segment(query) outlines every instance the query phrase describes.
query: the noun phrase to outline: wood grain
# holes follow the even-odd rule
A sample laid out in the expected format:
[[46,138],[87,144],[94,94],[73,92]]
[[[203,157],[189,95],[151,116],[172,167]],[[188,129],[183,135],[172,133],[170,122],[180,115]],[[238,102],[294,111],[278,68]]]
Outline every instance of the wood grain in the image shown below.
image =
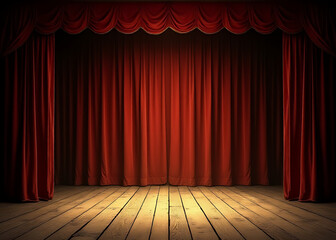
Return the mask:
[[225,216],[221,214],[221,213],[204,194],[200,191],[198,187],[192,187],[190,188],[189,188],[195,200],[198,204],[199,206],[207,217],[213,227],[216,231],[218,235],[221,239],[233,239],[231,240],[240,239],[244,239],[243,237],[237,230],[228,220]]
[[121,196],[108,207],[101,212],[87,224],[81,229],[72,236],[73,239],[97,239],[108,226],[121,211],[128,202],[132,199],[134,195],[139,189],[139,187],[132,187],[129,189]]
[[207,187],[203,186],[193,187],[164,185],[143,187],[133,186],[129,187],[113,186],[56,186],[55,196],[53,200],[34,203],[0,203],[0,239],[27,239],[31,240],[40,239],[135,239],[300,239],[336,239],[336,203],[306,203],[284,200],[281,186],[263,186]]
[[190,231],[188,225],[187,219],[185,213],[184,208],[183,208],[180,196],[178,189],[178,187],[172,186],[169,187],[170,199],[169,205],[170,217],[170,238],[173,239],[191,239]]
[[130,200],[125,206],[123,210],[120,213],[102,234],[99,238],[103,240],[106,239],[126,239],[129,232],[148,194],[150,187],[141,187],[137,192]]
[[150,233],[153,221],[154,214],[157,200],[159,187],[158,186],[154,186],[152,187],[151,187],[145,200],[139,212],[129,233],[127,237],[127,239],[134,240],[139,239],[148,240],[149,238]]
[[60,228],[48,237],[47,239],[52,240],[62,240],[69,239],[74,233],[78,232],[86,225],[92,220],[94,219],[100,214],[107,209],[120,197],[129,189],[126,187],[121,187],[116,191],[112,193],[112,194],[102,201],[98,203],[90,209],[81,215],[75,218]]
[[159,190],[159,193],[156,207],[153,222],[150,238],[151,239],[156,240],[165,240],[169,239],[169,199],[168,186],[161,186]]

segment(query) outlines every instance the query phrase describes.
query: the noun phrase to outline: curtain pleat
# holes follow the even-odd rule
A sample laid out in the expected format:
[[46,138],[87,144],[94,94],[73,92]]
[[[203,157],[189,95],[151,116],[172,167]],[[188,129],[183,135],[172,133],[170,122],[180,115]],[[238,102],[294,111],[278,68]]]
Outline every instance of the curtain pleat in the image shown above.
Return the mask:
[[[56,119],[62,125],[72,119],[83,118],[70,128],[56,131],[66,139],[56,139],[56,154],[77,159],[68,163],[63,159],[56,166],[56,176],[64,182],[89,183],[148,184],[152,182],[174,181],[187,184],[226,184],[256,182],[261,183],[276,182],[282,177],[279,173],[282,144],[278,137],[282,124],[279,99],[283,98],[277,89],[280,81],[267,81],[279,77],[278,71],[263,72],[269,63],[256,61],[247,54],[237,59],[231,53],[229,59],[216,49],[201,54],[207,59],[217,58],[208,70],[209,61],[192,59],[191,48],[200,43],[180,48],[178,58],[174,51],[164,52],[164,59],[150,53],[146,54],[146,47],[133,45],[133,51],[126,50],[122,42],[111,50],[118,65],[114,67],[104,61],[98,61],[84,72],[70,72],[63,79],[79,79],[67,84],[67,89],[60,90],[59,99],[69,112]],[[5,112],[4,141],[1,185],[5,198],[27,200],[48,199],[52,197],[53,155],[53,113],[54,33],[61,28],[70,34],[78,34],[87,28],[100,34],[115,30],[125,33],[133,33],[142,29],[151,34],[159,34],[170,28],[178,32],[186,33],[196,29],[213,34],[225,28],[234,33],[241,34],[252,28],[261,34],[269,34],[279,27],[284,33],[283,43],[284,163],[284,189],[286,198],[305,200],[326,200],[334,197],[330,191],[334,189],[335,155],[333,149],[335,130],[332,123],[335,112],[331,94],[334,64],[335,48],[335,8],[328,4],[258,3],[63,3],[34,5],[20,4],[2,8],[0,16],[0,43],[3,106]],[[119,81],[95,83],[92,79],[96,76],[99,66]],[[295,36],[291,40],[288,34],[295,34],[303,30],[309,38],[304,41]],[[160,174],[151,174],[160,160],[165,159]],[[77,59],[75,63],[63,60],[79,68],[86,64],[85,59]],[[110,156],[124,160],[107,163]],[[98,133],[113,131],[113,136],[102,136]],[[238,63],[245,68],[240,72],[234,67]],[[111,103],[104,100],[110,96],[110,92],[114,93]],[[157,87],[161,87],[161,99],[156,95]],[[145,62],[154,56],[154,66]],[[207,48],[202,46],[195,51],[194,55]],[[260,84],[253,83],[256,78],[261,78]],[[94,159],[105,159],[97,165]],[[156,78],[162,79],[161,85],[157,85]],[[177,70],[181,64],[189,68]],[[35,35],[34,30],[47,35]],[[137,158],[146,159],[139,164]],[[314,49],[312,43],[322,50]],[[137,66],[138,60],[144,64]],[[223,77],[232,81],[222,81]],[[71,88],[71,96],[66,95]],[[116,147],[110,147],[111,141]]]
[[203,32],[209,34],[216,33],[224,28],[236,34],[242,34],[252,28],[261,34],[269,34],[278,28],[287,33],[294,34],[304,30],[313,42],[322,49],[336,56],[335,42],[336,38],[336,13],[335,9],[331,4],[297,3],[237,2],[217,2],[213,3],[191,2],[169,2],[163,3],[144,2],[140,3],[134,2],[121,3],[109,2],[94,3],[86,2],[73,2],[71,3],[56,3],[21,4],[5,7],[1,13],[0,24],[1,33],[0,40],[0,54],[5,55],[13,51],[23,44],[29,37],[33,30],[46,34],[55,33],[59,28],[71,34],[77,34],[88,28],[98,34],[106,33],[114,29],[127,34],[133,33],[141,29],[151,34],[160,34],[169,28],[181,33],[187,33],[197,28]]
[[275,43],[281,47],[281,37],[278,32],[265,37],[252,31],[242,36],[237,36],[226,31],[208,36],[196,31],[183,35],[170,31],[158,36],[151,36],[142,31],[131,35],[123,35],[115,30],[101,37],[87,31],[75,37],[59,32],[56,47],[56,183],[100,185],[114,184],[133,185],[161,184],[168,183],[176,185],[205,185],[260,184],[281,183],[282,148],[271,147],[268,143],[282,144],[281,118],[281,48],[274,48]]
[[3,99],[2,106],[4,117],[3,151],[1,173],[1,198],[8,200],[12,200],[35,201],[41,199],[47,200],[53,198],[54,178],[54,62],[54,48],[55,40],[54,35],[45,36],[34,33],[25,45],[15,51],[2,59],[1,69],[2,87],[1,87]]
[[296,199],[304,201],[329,201],[335,199],[336,178],[335,175],[336,166],[335,161],[335,154],[336,134],[334,125],[336,112],[335,103],[335,77],[336,61],[334,57],[317,48],[305,34],[291,35],[283,34],[283,59],[284,77],[283,81],[284,103],[284,193],[285,199]]

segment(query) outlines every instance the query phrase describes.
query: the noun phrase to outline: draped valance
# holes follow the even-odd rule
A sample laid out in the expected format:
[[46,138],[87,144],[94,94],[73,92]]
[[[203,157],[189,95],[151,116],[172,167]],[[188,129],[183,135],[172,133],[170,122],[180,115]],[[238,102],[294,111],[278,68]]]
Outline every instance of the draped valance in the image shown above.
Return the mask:
[[34,29],[43,34],[50,34],[60,29],[72,34],[77,34],[88,28],[99,34],[107,33],[114,28],[123,33],[128,34],[135,32],[141,28],[151,34],[160,34],[168,28],[181,33],[189,32],[196,28],[207,34],[215,33],[224,28],[236,34],[241,34],[252,28],[263,34],[268,34],[279,28],[285,32],[292,34],[304,30],[316,45],[331,54],[336,55],[336,13],[335,8],[310,4],[303,4],[249,3],[194,3],[190,2],[166,3],[112,3],[89,3],[43,4],[32,6],[23,5],[10,8],[5,12],[1,22],[1,39],[0,46],[1,54],[5,55],[21,46],[28,38]]

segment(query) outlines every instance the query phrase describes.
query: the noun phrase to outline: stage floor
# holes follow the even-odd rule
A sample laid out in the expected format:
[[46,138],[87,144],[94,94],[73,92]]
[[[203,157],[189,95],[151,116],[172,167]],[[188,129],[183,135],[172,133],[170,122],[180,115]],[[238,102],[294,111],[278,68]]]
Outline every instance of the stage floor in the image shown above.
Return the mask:
[[71,239],[180,239],[317,239],[336,239],[336,203],[306,203],[283,200],[282,186],[246,186],[224,187],[201,187],[167,186],[130,187],[108,186],[56,186],[54,199],[50,201],[43,201],[36,203],[0,203],[0,239]]

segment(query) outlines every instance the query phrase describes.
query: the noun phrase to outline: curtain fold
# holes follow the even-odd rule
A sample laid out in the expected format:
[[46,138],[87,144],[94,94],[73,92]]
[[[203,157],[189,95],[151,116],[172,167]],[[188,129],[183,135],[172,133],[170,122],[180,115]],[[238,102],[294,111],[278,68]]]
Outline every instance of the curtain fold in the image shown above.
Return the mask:
[[30,38],[23,46],[7,56],[1,59],[1,71],[2,97],[3,95],[2,107],[4,115],[3,136],[4,147],[3,151],[1,171],[1,195],[2,199],[12,200],[33,201],[41,199],[49,199],[53,198],[54,178],[54,95],[54,35],[45,36],[34,33]]
[[268,142],[277,146],[282,143],[281,118],[281,48],[273,48],[274,44],[281,46],[281,37],[278,32],[265,37],[253,31],[241,36],[237,36],[225,31],[208,36],[196,30],[183,36],[170,30],[158,36],[151,36],[142,31],[127,36],[114,30],[103,37],[86,32],[74,37],[59,33],[56,48],[57,55],[56,64],[56,182],[70,184],[107,184],[140,185],[169,183],[176,185],[207,185],[258,184],[281,183],[282,149],[268,146]]
[[336,185],[336,174],[335,152],[336,136],[335,120],[336,109],[335,100],[336,58],[317,48],[305,34],[291,35],[283,34],[283,60],[284,78],[283,80],[284,104],[284,194],[286,199],[298,199],[304,201],[323,201],[336,199],[335,191]]
[[1,55],[5,55],[22,45],[28,38],[34,29],[39,32],[45,34],[55,33],[60,28],[71,34],[77,34],[88,28],[97,33],[106,33],[113,29],[129,34],[138,31],[140,28],[151,34],[158,34],[170,28],[175,31],[184,33],[189,32],[197,28],[203,32],[213,34],[224,28],[236,34],[241,34],[252,28],[263,34],[269,34],[278,28],[288,33],[294,34],[304,30],[315,44],[331,54],[336,55],[335,43],[336,39],[336,11],[334,7],[327,5],[308,3],[303,4],[285,3],[259,3],[255,2],[247,3],[232,3],[228,2],[222,3],[218,2],[214,3],[188,2],[149,3],[145,2],[141,3],[132,2],[124,3],[71,3],[27,5],[23,4],[6,9],[1,16],[0,27],[1,25],[0,51]]
[[304,8],[303,20],[303,24],[305,31],[313,43],[324,51],[336,57],[336,8],[330,4],[325,4],[321,6],[316,4],[308,5]]
[[[53,80],[53,34],[60,28],[73,35],[88,29],[100,34],[116,29],[124,33],[132,33],[141,29],[151,34],[158,34],[170,28],[183,33],[198,29],[205,33],[214,34],[224,28],[236,34],[241,34],[252,28],[260,33],[268,34],[279,28],[286,33],[283,39],[284,95],[284,184],[286,199],[327,199],[332,196],[327,187],[334,188],[332,176],[334,171],[332,160],[335,156],[330,143],[334,144],[334,129],[328,119],[334,119],[330,114],[333,105],[327,99],[333,76],[334,60],[330,60],[328,54],[336,56],[336,9],[328,5],[261,3],[63,3],[31,5],[20,4],[0,9],[0,44],[1,64],[3,79],[5,119],[4,135],[6,148],[4,152],[2,187],[10,191],[9,196],[26,200],[39,198],[36,184],[40,170],[39,164],[32,164],[50,153],[46,160],[41,163],[42,169],[48,168],[43,176],[52,176],[52,124],[53,107],[51,103],[52,87],[47,87]],[[147,85],[152,85],[145,81],[136,82],[133,74],[140,74],[142,68],[134,68],[133,72],[127,73],[129,90],[120,82],[105,86],[101,84],[102,93],[87,91],[87,84],[92,82],[92,73],[83,77],[86,82],[77,82],[77,98],[69,114],[85,116],[84,109],[91,107],[90,114],[105,112],[107,121],[92,116],[63,134],[68,134],[72,145],[89,146],[87,153],[70,151],[65,143],[55,144],[62,154],[74,154],[85,159],[94,159],[100,143],[104,145],[101,158],[111,155],[128,161],[108,166],[103,162],[100,166],[77,162],[71,163],[65,176],[66,182],[75,179],[79,185],[88,179],[82,172],[88,168],[95,173],[89,175],[91,183],[102,183],[117,182],[125,184],[136,182],[143,176],[142,184],[150,183],[152,178],[163,182],[176,176],[168,174],[182,172],[186,182],[193,184],[195,175],[200,179],[211,171],[212,182],[220,182],[217,167],[229,177],[227,182],[236,182],[234,171],[226,171],[231,163],[223,164],[219,159],[235,156],[239,161],[246,158],[248,152],[256,152],[257,160],[250,162],[259,166],[265,166],[264,158],[270,159],[282,146],[272,132],[262,130],[261,125],[265,121],[267,128],[281,129],[282,123],[278,112],[268,106],[280,107],[279,103],[272,100],[273,94],[279,97],[274,82],[265,81],[266,86],[273,84],[275,88],[253,87],[253,81],[248,82],[252,88],[248,91],[233,81],[224,83],[213,81],[209,85],[201,78],[210,76],[216,80],[215,67],[210,71],[197,68],[192,71],[166,72],[167,76],[160,77],[170,83],[160,90],[165,94],[160,114],[147,111],[153,107],[150,100],[157,97]],[[168,165],[171,156],[181,160],[185,151],[194,152],[193,159],[211,159],[212,163],[217,162],[216,168],[201,162],[198,170],[189,162],[192,172],[185,171],[184,166]],[[151,175],[149,168],[155,164],[152,159],[165,156],[168,175]],[[278,179],[278,172],[269,166],[259,170],[258,174],[249,172],[244,164],[243,171],[247,179],[253,179],[265,174],[267,168],[268,179]],[[79,130],[89,126],[94,129],[118,132],[114,137],[100,139],[99,135],[84,135]],[[51,178],[46,177],[45,187],[39,187],[45,199],[52,196]],[[114,105],[99,105],[108,94],[107,88],[116,92]],[[287,34],[295,34],[304,30],[307,36],[304,41],[295,36],[291,40]],[[180,77],[191,76],[197,72],[196,81],[176,82]],[[50,99],[42,102],[32,92],[44,92]],[[229,130],[218,127],[218,131],[213,130],[219,123],[218,119],[233,127]],[[260,108],[242,104],[248,98],[259,103]],[[132,59],[119,59],[125,68],[135,63]],[[152,135],[152,127],[157,134],[165,135],[166,142],[156,141],[158,135]],[[139,156],[147,160],[146,164],[138,166],[135,159]],[[190,124],[185,126],[177,121],[177,116],[185,118]],[[137,166],[138,172],[127,172],[124,166]],[[140,98],[146,107],[140,111],[135,107]],[[158,118],[166,119],[165,126],[153,124]],[[191,100],[180,94],[180,87],[189,93]],[[89,102],[85,101],[84,96],[80,91],[90,92]],[[112,173],[117,176],[113,181],[108,177],[101,177],[100,172],[108,176]],[[187,111],[182,113],[171,111],[172,106]],[[217,99],[217,95],[223,97],[221,101],[230,102],[230,108]],[[176,60],[184,62],[187,53],[183,53]],[[193,127],[203,129],[197,135],[192,133]],[[250,125],[254,127],[237,130],[239,125]],[[235,146],[244,146],[243,151],[235,153]],[[138,143],[136,139],[149,137],[149,141]],[[200,137],[193,145],[187,142],[194,137]],[[49,148],[40,150],[40,139]],[[124,72],[117,71],[118,79],[124,79]],[[210,116],[200,115],[198,111],[211,112]],[[45,109],[32,115],[30,109]],[[318,77],[307,73],[307,65]],[[118,148],[107,148],[112,140]],[[51,36],[37,36],[34,30]],[[73,169],[78,169],[77,177],[71,176]],[[311,56],[319,61],[312,63],[307,60]],[[313,50],[312,43],[325,52]],[[269,152],[265,153],[259,146],[267,146]],[[244,117],[256,114],[259,120]],[[187,145],[182,151],[176,142]],[[97,139],[97,142],[87,143],[88,138]],[[170,60],[170,66],[176,66],[177,61]],[[124,175],[136,177],[125,181]],[[209,182],[208,177],[195,182]],[[248,55],[243,61],[248,68]],[[204,106],[211,101],[211,110]],[[22,170],[22,177],[13,177]],[[19,190],[9,190],[11,184]],[[32,47],[30,36],[37,45]],[[184,134],[176,135],[175,128]],[[299,97],[293,96],[293,92],[298,91]],[[29,166],[30,171],[24,172],[25,166]],[[48,59],[40,62],[41,55]],[[306,99],[311,95],[313,104]],[[24,181],[33,175],[34,180]],[[63,96],[64,105],[69,100]],[[197,102],[198,96],[202,97],[203,101]],[[264,176],[255,182],[263,182]],[[212,117],[216,111],[219,118]],[[256,126],[260,132],[253,133]],[[307,88],[311,82],[315,87]],[[211,52],[211,58],[218,53]],[[266,98],[266,105],[260,102]],[[47,122],[49,126],[40,128]],[[280,164],[275,160],[278,170]],[[307,158],[312,160],[306,165]],[[44,84],[40,91],[40,82]],[[239,72],[240,78],[245,73]],[[320,171],[327,174],[320,176]],[[210,134],[211,141],[206,140]],[[267,115],[263,117],[266,108]],[[169,63],[164,61],[163,66]],[[118,115],[117,119],[111,116]]]

